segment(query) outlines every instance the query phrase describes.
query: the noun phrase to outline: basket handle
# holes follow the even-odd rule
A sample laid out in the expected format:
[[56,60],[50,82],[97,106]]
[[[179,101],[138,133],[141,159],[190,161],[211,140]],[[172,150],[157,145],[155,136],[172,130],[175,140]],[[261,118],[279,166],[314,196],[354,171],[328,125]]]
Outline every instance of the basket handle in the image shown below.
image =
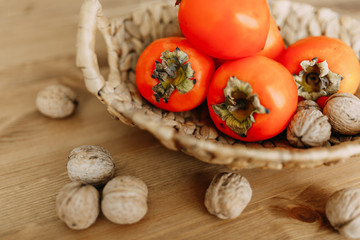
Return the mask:
[[81,7],[80,13],[80,17],[78,26],[76,46],[76,66],[80,68],[82,71],[87,89],[93,94],[97,95],[99,91],[104,87],[105,83],[104,77],[101,75],[95,51],[95,40],[97,28],[104,28],[105,26],[109,26],[109,22],[107,18],[103,15],[101,3],[97,0],[84,0]]

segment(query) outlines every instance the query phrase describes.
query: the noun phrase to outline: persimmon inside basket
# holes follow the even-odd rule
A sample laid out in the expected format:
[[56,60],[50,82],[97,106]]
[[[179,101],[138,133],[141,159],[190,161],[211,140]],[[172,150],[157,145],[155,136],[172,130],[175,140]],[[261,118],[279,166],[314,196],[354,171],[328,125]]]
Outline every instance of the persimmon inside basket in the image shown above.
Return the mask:
[[[327,147],[317,147],[302,149],[292,147],[287,141],[284,134],[261,142],[247,143],[230,138],[217,131],[209,118],[206,105],[201,106],[192,111],[177,113],[165,111],[152,106],[140,96],[135,83],[135,70],[138,57],[146,46],[156,39],[168,36],[182,36],[177,20],[177,8],[168,1],[151,5],[135,11],[124,17],[107,18],[103,13],[99,0],[85,0],[81,8],[77,39],[77,66],[82,69],[87,89],[106,105],[109,113],[128,125],[147,130],[152,134],[165,146],[170,149],[183,152],[207,163],[225,165],[232,169],[251,168],[261,168],[280,169],[286,167],[314,167],[336,163],[360,155],[360,135],[354,136],[347,136],[333,135]],[[342,16],[326,8],[319,9],[307,4],[284,1],[273,1],[271,8],[272,14],[280,28],[284,41],[288,45],[299,39],[309,36],[325,35],[331,37],[339,38],[352,47],[359,58],[360,51],[360,23],[354,19],[346,16]],[[101,33],[106,43],[110,72],[106,80],[100,73],[95,50],[95,42],[97,30]]]

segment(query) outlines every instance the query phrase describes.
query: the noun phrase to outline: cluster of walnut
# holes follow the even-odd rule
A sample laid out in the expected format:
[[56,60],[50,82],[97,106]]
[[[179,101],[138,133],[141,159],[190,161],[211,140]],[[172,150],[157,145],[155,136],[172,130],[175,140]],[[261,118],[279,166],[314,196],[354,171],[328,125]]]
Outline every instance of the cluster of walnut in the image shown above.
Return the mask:
[[[113,177],[115,165],[109,152],[100,147],[96,146],[85,145],[77,148],[71,151],[67,165],[68,175],[72,181],[64,186],[57,195],[56,202],[56,207],[58,216],[69,228],[78,230],[85,229],[92,225],[96,220],[101,210],[105,217],[112,222],[119,224],[130,224],[140,221],[146,214],[148,209],[147,204],[148,189],[145,183],[141,179],[131,176],[121,176]],[[216,175],[207,190],[205,197],[205,206],[210,213],[222,219],[233,219],[239,216],[250,201],[252,194],[252,190],[249,183],[246,178],[237,173],[225,172]],[[101,187],[104,186],[102,193],[101,204],[99,190],[95,187]]]
[[302,148],[307,147],[326,146],[331,136],[331,132],[335,132],[344,135],[354,135],[360,133],[360,99],[354,95],[345,93],[337,93],[330,96],[327,100],[323,110],[319,106],[317,103],[311,100],[304,100],[298,103],[298,107],[287,128],[287,138],[290,144],[296,147],[300,147]]
[[[65,185],[60,191],[56,199],[56,206],[58,217],[70,228],[78,230],[87,228],[95,222],[100,212],[100,208],[105,217],[114,223],[123,224],[130,224],[140,221],[145,215],[147,211],[147,200],[148,190],[146,185],[141,179],[131,176],[118,176],[113,178],[115,166],[112,158],[109,152],[100,147],[96,146],[85,145],[74,149],[70,154],[67,165],[68,175],[73,182]],[[100,195],[97,188],[104,186],[102,194],[101,205],[100,204]]]
[[[141,179],[131,176],[118,176],[113,178],[115,165],[109,152],[100,147],[86,145],[74,149],[70,154],[67,166],[69,178],[73,181],[62,188],[56,199],[56,205],[58,216],[69,228],[80,230],[88,228],[95,222],[101,210],[105,217],[112,222],[119,224],[130,224],[140,221],[147,212],[147,203],[148,189],[146,185]],[[214,176],[206,192],[204,204],[208,212],[222,219],[233,219],[238,217],[243,211],[250,201],[252,196],[252,190],[247,179],[238,173],[230,172],[223,172]],[[360,189],[353,189],[349,188],[336,192],[330,197],[326,205],[326,215],[331,225],[343,235],[349,238],[360,238]],[[319,114],[314,112],[319,110],[317,105],[313,102],[301,103],[297,112],[306,111],[314,111],[309,114]],[[104,186],[101,201],[99,192],[95,187],[100,187]],[[325,115],[319,115],[320,123],[322,118],[327,120]]]

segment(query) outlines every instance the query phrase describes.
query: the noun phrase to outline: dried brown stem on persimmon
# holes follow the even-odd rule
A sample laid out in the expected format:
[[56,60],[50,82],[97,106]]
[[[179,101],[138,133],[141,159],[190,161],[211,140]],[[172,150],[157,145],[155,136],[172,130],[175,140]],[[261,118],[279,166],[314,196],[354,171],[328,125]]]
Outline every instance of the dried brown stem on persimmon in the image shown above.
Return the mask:
[[211,105],[214,111],[226,124],[229,128],[242,137],[246,137],[247,132],[255,121],[254,117],[254,113],[268,114],[270,110],[261,105],[258,97],[256,94],[252,94],[252,89],[250,84],[240,80],[233,76],[228,80],[227,85],[224,89],[225,101],[224,103],[217,104]]
[[191,63],[186,61],[188,61],[188,55],[177,47],[173,52],[167,50],[162,53],[160,59],[162,60],[161,63],[155,60],[155,69],[153,72],[151,77],[159,80],[159,83],[152,88],[157,101],[158,103],[162,98],[166,104],[167,103],[171,94],[176,90],[182,94],[184,94],[190,91],[196,83],[196,79],[194,79],[195,71],[191,67]]
[[302,97],[309,100],[316,100],[322,96],[329,96],[337,92],[340,87],[340,83],[343,78],[340,74],[335,73],[330,70],[326,60],[322,62],[318,62],[318,60],[315,56],[311,61],[305,60],[301,62],[302,71],[298,75],[294,74],[293,75],[295,81],[298,89],[298,94]]

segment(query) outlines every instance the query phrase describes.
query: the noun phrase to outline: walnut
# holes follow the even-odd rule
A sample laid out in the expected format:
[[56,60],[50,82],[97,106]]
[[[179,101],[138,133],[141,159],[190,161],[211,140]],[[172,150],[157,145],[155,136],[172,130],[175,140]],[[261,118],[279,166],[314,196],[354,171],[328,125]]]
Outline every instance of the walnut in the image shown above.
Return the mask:
[[117,176],[108,182],[105,186],[103,190],[103,196],[101,206],[102,211],[106,218],[115,223],[120,224],[131,224],[140,221],[145,215],[148,209],[147,204],[148,189],[145,183],[141,179],[131,176]]
[[39,111],[44,115],[53,118],[64,118],[70,116],[74,112],[78,105],[77,96],[75,92],[70,88],[66,86],[60,84],[51,85],[46,87],[40,91],[37,95],[36,101],[36,105]]
[[345,93],[337,93],[329,97],[322,112],[328,117],[333,130],[338,133],[346,135],[354,135],[360,132],[360,99],[355,96],[351,94]]
[[99,212],[99,193],[95,187],[81,183],[82,182],[76,181],[78,182],[72,182],[67,184],[61,189],[56,198],[56,209],[58,217],[70,228],[78,230],[85,229],[87,228],[95,222],[98,216]]
[[296,112],[303,110],[307,110],[310,109],[322,111],[321,107],[314,101],[312,100],[303,100],[299,102],[297,106]]
[[239,174],[235,173],[223,172],[215,176],[212,181],[206,192],[205,199],[204,203],[209,213],[210,213],[222,219],[233,219],[239,216],[245,208],[250,201],[252,194],[252,190],[247,179]]
[[347,188],[336,192],[329,198],[326,204],[325,211],[327,217],[332,226],[341,234],[348,238],[360,238],[360,188]]
[[321,108],[314,101],[310,100],[299,102],[297,111],[291,119],[289,124],[287,128],[287,139],[292,146],[299,147],[304,147],[311,146],[309,147],[321,146],[325,145],[331,136],[331,126],[329,122],[327,117],[319,110]]
[[104,186],[114,175],[115,167],[112,157],[109,152],[102,148],[98,146],[85,145],[76,148],[72,150],[68,158],[67,169],[69,178],[73,181],[80,181],[83,183],[90,184],[96,187]]

